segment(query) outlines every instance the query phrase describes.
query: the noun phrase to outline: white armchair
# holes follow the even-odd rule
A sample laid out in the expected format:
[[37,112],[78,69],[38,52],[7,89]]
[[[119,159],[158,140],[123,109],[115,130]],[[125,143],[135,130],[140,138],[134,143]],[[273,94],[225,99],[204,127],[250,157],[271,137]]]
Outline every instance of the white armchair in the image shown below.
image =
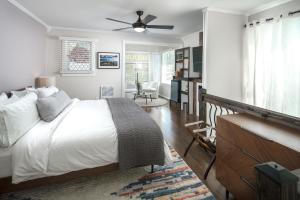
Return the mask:
[[159,83],[154,81],[148,81],[150,82],[145,82],[141,84],[141,93],[151,93],[151,97],[154,98],[158,98],[159,88]]

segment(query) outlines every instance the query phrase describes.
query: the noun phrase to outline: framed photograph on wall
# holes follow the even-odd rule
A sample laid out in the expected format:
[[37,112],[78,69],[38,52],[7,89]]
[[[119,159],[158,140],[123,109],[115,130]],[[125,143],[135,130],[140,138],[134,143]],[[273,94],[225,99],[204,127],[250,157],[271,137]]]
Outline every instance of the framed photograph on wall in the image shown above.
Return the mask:
[[100,69],[119,69],[120,67],[120,53],[110,52],[98,52],[97,55],[97,68]]

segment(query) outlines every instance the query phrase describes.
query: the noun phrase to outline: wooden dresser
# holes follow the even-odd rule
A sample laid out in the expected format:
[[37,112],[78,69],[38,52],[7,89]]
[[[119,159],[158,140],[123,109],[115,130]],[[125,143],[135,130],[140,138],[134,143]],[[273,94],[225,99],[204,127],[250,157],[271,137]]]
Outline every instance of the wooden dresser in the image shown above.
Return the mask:
[[294,170],[300,168],[300,132],[296,130],[287,127],[263,120],[259,118],[244,114],[237,114],[218,117],[217,122],[217,144],[216,175],[218,180],[226,187],[228,191],[234,195],[235,199],[244,200],[249,200],[256,199],[255,189],[256,185],[256,179],[254,166],[257,164],[272,161],[276,162],[290,170]]

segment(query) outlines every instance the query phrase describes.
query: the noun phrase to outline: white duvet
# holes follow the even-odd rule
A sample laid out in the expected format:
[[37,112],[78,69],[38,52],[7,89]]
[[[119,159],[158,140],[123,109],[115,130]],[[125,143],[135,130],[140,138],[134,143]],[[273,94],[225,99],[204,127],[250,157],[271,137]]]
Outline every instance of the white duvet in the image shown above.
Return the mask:
[[[111,113],[106,100],[101,100],[81,101],[74,99],[71,105],[67,108],[53,121],[49,123],[41,121],[15,144],[12,153],[12,182],[17,183],[28,180],[49,176],[58,175],[73,171],[89,168],[99,167],[118,162],[118,144],[116,128],[112,119]],[[171,162],[171,155],[166,144],[165,145],[166,162]]]

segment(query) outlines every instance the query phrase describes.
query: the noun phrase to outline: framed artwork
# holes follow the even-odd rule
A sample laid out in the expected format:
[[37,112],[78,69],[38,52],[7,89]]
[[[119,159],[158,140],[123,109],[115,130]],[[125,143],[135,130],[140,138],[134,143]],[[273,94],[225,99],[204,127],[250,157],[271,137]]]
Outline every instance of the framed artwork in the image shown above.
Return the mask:
[[61,43],[61,68],[60,73],[63,74],[93,74],[95,71],[95,40],[92,39],[82,38],[60,37]]
[[97,68],[100,69],[119,69],[120,67],[120,53],[110,52],[98,52],[97,55]]

